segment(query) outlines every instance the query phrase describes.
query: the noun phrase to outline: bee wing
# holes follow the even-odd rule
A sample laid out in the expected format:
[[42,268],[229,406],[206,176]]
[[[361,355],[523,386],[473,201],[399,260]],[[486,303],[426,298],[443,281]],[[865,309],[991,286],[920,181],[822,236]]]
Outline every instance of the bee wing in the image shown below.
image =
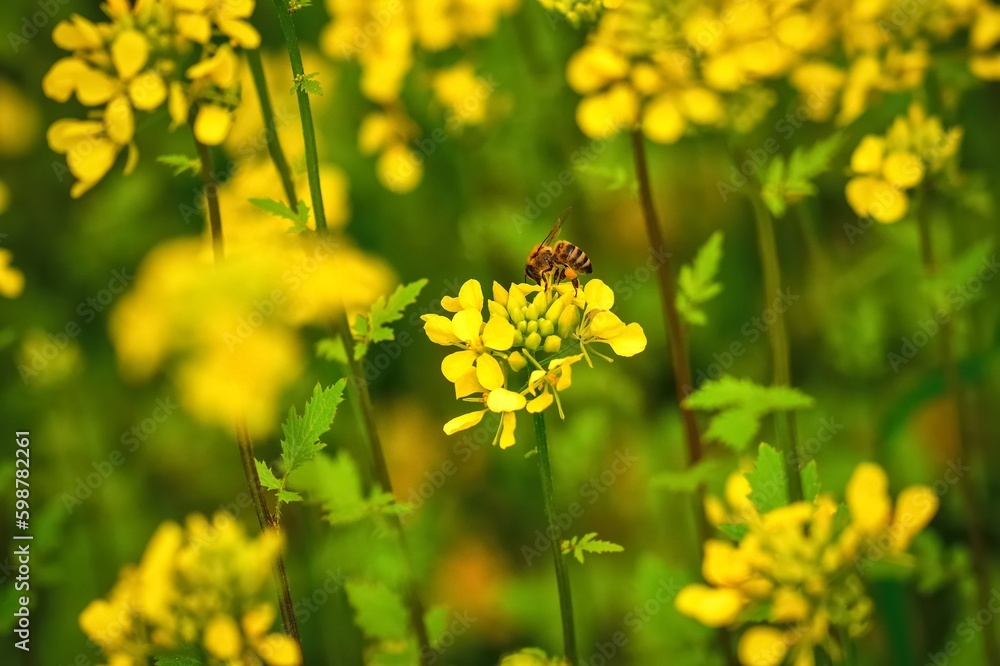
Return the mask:
[[572,211],[572,206],[565,209],[557,218],[551,230],[542,243],[542,245],[550,245],[551,243],[558,235],[562,225],[569,217]]

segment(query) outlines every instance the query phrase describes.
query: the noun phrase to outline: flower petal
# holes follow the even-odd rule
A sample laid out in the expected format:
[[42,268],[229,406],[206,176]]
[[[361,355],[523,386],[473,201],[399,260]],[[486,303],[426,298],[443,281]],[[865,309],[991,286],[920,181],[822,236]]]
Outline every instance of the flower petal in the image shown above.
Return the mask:
[[149,44],[145,36],[137,30],[129,29],[119,33],[111,47],[111,55],[113,64],[120,78],[127,81],[144,68],[148,60],[149,50]]
[[538,413],[543,411],[552,405],[554,401],[554,398],[550,391],[545,390],[537,397],[526,403],[526,410],[531,413]]
[[441,366],[442,373],[450,382],[455,382],[471,369],[476,360],[479,355],[477,352],[468,350],[451,353],[443,359]]
[[888,479],[886,473],[879,465],[872,463],[861,463],[854,471],[848,482],[845,493],[845,497],[854,527],[862,534],[875,534],[888,525],[891,511],[891,501],[888,494]]
[[470,309],[481,311],[483,306],[484,300],[483,292],[480,284],[477,280],[469,279],[461,287],[458,298],[446,296],[442,298],[441,303],[445,310],[456,313],[466,309]]
[[937,512],[939,505],[939,499],[936,493],[928,486],[913,486],[905,489],[901,492],[897,499],[892,525],[890,530],[893,550],[902,551],[908,547],[914,536],[926,526]]
[[232,115],[229,110],[217,105],[211,104],[200,107],[194,125],[194,133],[199,142],[208,146],[220,145],[225,139],[232,124]]
[[613,350],[618,356],[625,357],[633,356],[643,351],[647,345],[647,341],[643,330],[638,323],[629,323],[619,335],[607,340]]
[[466,309],[455,314],[452,320],[452,325],[454,333],[459,339],[468,344],[478,341],[480,337],[480,332],[483,322],[482,313],[477,310]]
[[104,118],[104,124],[108,137],[119,145],[127,145],[132,139],[134,135],[134,117],[131,106],[125,95],[121,95],[110,101],[106,108]]
[[500,449],[505,449],[515,444],[516,416],[513,412],[508,412],[503,414],[501,426],[501,434],[499,443]]
[[134,106],[138,109],[147,111],[154,109],[162,104],[167,96],[167,88],[162,78],[154,72],[145,72],[135,77],[129,82],[128,89],[129,96]]
[[420,317],[424,322],[424,330],[429,339],[436,344],[447,346],[459,343],[459,338],[454,334],[452,321],[445,316],[434,314],[427,314]]
[[453,418],[444,425],[443,429],[446,434],[450,435],[456,432],[470,428],[480,423],[487,411],[486,409],[469,413]]
[[777,666],[782,663],[790,646],[790,642],[781,630],[768,626],[754,626],[749,629],[741,636],[738,646],[739,661],[744,664],[752,664],[756,666]]
[[511,412],[523,409],[526,405],[526,398],[521,394],[501,388],[490,391],[487,400],[487,406],[491,411],[498,412]]
[[487,323],[484,328],[482,336],[483,342],[486,346],[492,349],[501,351],[510,349],[513,344],[516,330],[512,324],[504,318],[497,316],[493,316]]
[[709,627],[721,627],[731,624],[735,621],[745,604],[744,600],[741,594],[735,590],[726,588],[718,589],[700,584],[690,584],[683,588],[677,595],[675,599],[675,606],[679,612],[695,619]]
[[872,135],[867,135],[862,140],[852,154],[850,165],[854,172],[860,174],[876,174],[881,168],[885,150],[885,141],[883,137]]
[[485,389],[490,390],[496,389],[502,387],[504,383],[504,376],[502,368],[496,359],[488,354],[480,354],[476,360],[477,378],[479,382]]
[[608,341],[624,333],[626,326],[616,315],[609,311],[603,310],[596,313],[591,322],[589,328],[589,333],[591,337],[604,341]]
[[480,383],[478,379],[476,369],[471,366],[468,371],[460,377],[454,382],[455,396],[457,400],[476,393],[480,393],[484,391],[484,387]]

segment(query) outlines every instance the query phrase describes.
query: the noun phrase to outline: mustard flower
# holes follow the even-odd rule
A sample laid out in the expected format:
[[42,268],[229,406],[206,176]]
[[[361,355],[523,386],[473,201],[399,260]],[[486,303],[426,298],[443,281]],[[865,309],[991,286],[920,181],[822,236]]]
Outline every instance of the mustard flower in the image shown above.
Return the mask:
[[[456,398],[484,404],[484,408],[452,419],[443,428],[449,434],[477,425],[489,411],[501,414],[501,422],[493,442],[505,449],[515,443],[516,413],[522,410],[538,414],[555,404],[561,417],[565,417],[559,394],[572,385],[572,365],[583,359],[591,362],[588,350],[596,343],[608,344],[619,356],[631,356],[645,349],[646,338],[637,323],[626,324],[610,311],[614,303],[614,293],[602,282],[594,278],[579,291],[567,284],[556,285],[547,290],[536,285],[511,284],[509,290],[494,282],[492,299],[486,300],[480,283],[474,280],[465,281],[457,296],[444,296],[441,302],[442,309],[453,315],[428,314],[423,316],[425,334],[433,343],[462,349],[447,356],[442,363],[442,372],[454,385]],[[512,380],[530,365],[532,369],[521,385]],[[542,362],[536,359],[535,354],[549,354]],[[483,318],[484,304],[489,315],[488,321]]]
[[882,223],[899,221],[908,211],[909,201],[906,191],[917,187],[929,173],[939,172],[952,162],[957,153],[962,135],[961,128],[943,129],[940,119],[927,116],[920,105],[912,104],[906,116],[896,118],[886,136],[866,135],[851,156],[851,170],[855,174],[846,186],[847,201],[858,215],[869,216]]
[[0,248],[0,296],[7,298],[17,298],[22,293],[25,279],[23,274],[19,269],[15,268],[11,265],[13,256],[10,250],[4,248]]
[[865,573],[877,559],[909,566],[912,562],[906,551],[915,536],[927,525],[938,509],[938,496],[927,486],[912,486],[901,491],[894,505],[888,493],[888,479],[881,466],[865,462],[856,468],[846,487],[847,520],[837,520],[838,504],[828,495],[820,495],[813,501],[799,501],[760,514],[749,499],[750,485],[742,474],[734,474],[726,484],[728,511],[722,501],[712,498],[705,505],[711,522],[741,526],[746,534],[736,543],[714,538],[705,542],[702,571],[706,584],[691,584],[682,589],[674,602],[679,611],[711,627],[740,627],[763,616],[767,623],[750,627],[741,634],[737,657],[748,666],[812,663],[814,647],[821,647],[836,661],[843,655],[834,628],[844,629],[851,638],[865,634],[870,626],[874,606],[865,589]]
[[104,652],[110,664],[147,662],[154,653],[197,649],[211,666],[235,663],[262,663],[268,666],[297,666],[303,662],[298,644],[290,637],[275,631],[276,618],[270,572],[283,543],[279,532],[268,531],[250,540],[232,516],[220,512],[210,521],[202,515],[190,515],[184,527],[172,522],[163,523],[152,536],[138,565],[124,568],[108,596],[91,602],[80,614],[79,623],[85,634]]

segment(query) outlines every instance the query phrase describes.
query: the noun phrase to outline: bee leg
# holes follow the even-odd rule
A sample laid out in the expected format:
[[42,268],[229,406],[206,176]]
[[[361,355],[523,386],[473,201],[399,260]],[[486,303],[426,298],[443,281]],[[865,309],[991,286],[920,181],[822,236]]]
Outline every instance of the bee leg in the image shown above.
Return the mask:
[[579,280],[577,272],[574,269],[566,267],[564,270],[564,277],[570,280],[573,285],[574,289],[574,297],[576,294],[579,290]]

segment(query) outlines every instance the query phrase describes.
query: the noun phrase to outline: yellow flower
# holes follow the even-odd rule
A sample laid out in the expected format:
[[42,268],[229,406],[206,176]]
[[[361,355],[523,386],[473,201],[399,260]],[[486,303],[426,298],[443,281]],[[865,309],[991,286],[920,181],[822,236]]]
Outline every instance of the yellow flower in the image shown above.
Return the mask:
[[236,45],[249,49],[256,49],[260,43],[260,35],[247,20],[253,13],[255,0],[173,0],[177,10],[176,27],[178,33],[186,39],[203,44],[209,41],[213,24]]
[[716,588],[695,584],[691,584],[682,589],[678,594],[675,600],[675,606],[682,613],[698,620],[707,626],[714,627],[722,627],[732,624],[737,618],[746,603],[742,595],[734,589]]
[[506,449],[515,444],[516,412],[525,408],[527,399],[521,394],[501,388],[483,393],[483,397],[478,400],[486,403],[487,409],[465,414],[450,420],[444,427],[444,432],[449,435],[478,425],[487,412],[501,413],[501,421],[493,442],[494,446],[499,443],[500,449]]
[[218,615],[210,620],[204,632],[204,644],[207,651],[215,658],[221,660],[227,660],[236,659],[242,651],[242,638],[239,627],[234,619],[227,615]]
[[7,298],[16,298],[22,293],[25,279],[23,273],[11,265],[13,257],[11,250],[0,248],[0,296]]
[[581,342],[581,347],[586,356],[588,344],[599,342],[609,344],[617,356],[628,357],[633,356],[644,350],[647,342],[641,326],[636,323],[625,324],[619,317],[610,311],[614,303],[614,292],[599,279],[589,280],[584,290],[586,305],[581,326],[577,335]]
[[565,418],[558,394],[570,386],[572,382],[572,364],[583,358],[582,354],[554,359],[549,363],[548,370],[536,369],[531,372],[528,383],[528,391],[536,396],[526,404],[527,412],[534,413],[542,412],[555,402],[561,418]]
[[784,632],[774,628],[765,626],[757,626],[748,630],[741,636],[738,647],[738,655],[741,662],[748,666],[777,666],[782,663],[788,650],[789,644]]
[[8,80],[0,78],[0,117],[4,118],[4,122],[0,125],[0,157],[16,157],[26,154],[30,151],[38,137],[39,131],[39,112],[35,104],[25,96],[21,89]]

